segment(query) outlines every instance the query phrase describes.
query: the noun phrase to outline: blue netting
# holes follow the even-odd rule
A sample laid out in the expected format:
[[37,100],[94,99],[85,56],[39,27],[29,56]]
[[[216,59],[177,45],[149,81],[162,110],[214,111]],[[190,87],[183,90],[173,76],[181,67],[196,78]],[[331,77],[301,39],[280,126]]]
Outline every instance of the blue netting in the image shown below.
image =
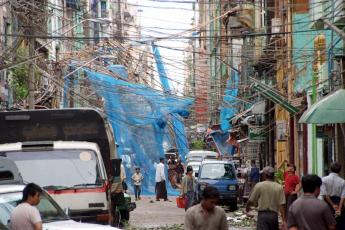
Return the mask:
[[221,130],[217,132],[213,132],[211,135],[217,147],[221,154],[230,154],[234,153],[233,146],[227,143],[227,139],[229,138],[229,132],[231,128],[231,124],[230,119],[236,115],[238,111],[237,107],[238,99],[237,100],[238,88],[239,78],[238,71],[231,69],[231,78],[227,80],[227,85],[224,94],[223,100],[223,104],[221,108],[220,117]]
[[[171,141],[172,138],[168,130],[168,124],[173,127],[176,133],[176,145],[181,151],[179,153],[183,160],[188,149],[183,122],[180,116],[186,116],[193,100],[178,97],[171,95],[166,95],[162,92],[153,89],[143,85],[131,83],[116,79],[110,76],[88,70],[84,70],[90,80],[92,85],[96,91],[105,101],[105,111],[113,127],[116,140],[119,145],[118,152],[122,158],[126,170],[128,186],[132,189],[131,178],[135,166],[139,166],[145,178],[143,185],[143,193],[148,194],[154,193],[155,183],[155,166],[159,159],[159,157],[163,157],[166,150],[175,146]],[[167,182],[169,194],[176,193]],[[170,119],[172,115],[176,119]],[[119,70],[117,73],[121,74]]]
[[238,72],[232,69],[231,70],[231,79],[227,79],[227,85],[224,94],[223,100],[223,104],[221,108],[220,116],[221,128],[224,132],[228,131],[231,127],[231,125],[229,121],[231,118],[237,114],[238,110],[236,107],[236,105],[238,102],[237,96],[238,92],[238,87],[239,77]]
[[109,70],[114,73],[119,75],[124,78],[128,79],[128,74],[126,70],[125,66],[121,65],[110,65],[106,68]]

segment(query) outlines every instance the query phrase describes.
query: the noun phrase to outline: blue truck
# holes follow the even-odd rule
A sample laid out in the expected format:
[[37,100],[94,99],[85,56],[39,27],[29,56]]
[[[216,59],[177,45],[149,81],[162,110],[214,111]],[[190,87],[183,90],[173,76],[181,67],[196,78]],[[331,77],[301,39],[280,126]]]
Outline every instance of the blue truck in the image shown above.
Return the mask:
[[237,210],[238,186],[238,182],[235,167],[233,163],[229,161],[217,160],[205,160],[201,163],[197,178],[197,185],[196,189],[197,199],[200,201],[203,190],[208,186],[212,186],[217,188],[220,194],[219,205],[225,205],[229,206],[231,211]]

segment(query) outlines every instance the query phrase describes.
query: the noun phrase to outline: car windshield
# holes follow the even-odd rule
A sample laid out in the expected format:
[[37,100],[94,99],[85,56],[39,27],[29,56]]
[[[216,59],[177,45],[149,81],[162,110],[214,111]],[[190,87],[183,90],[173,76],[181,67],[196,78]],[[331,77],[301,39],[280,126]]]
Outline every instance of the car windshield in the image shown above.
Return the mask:
[[229,163],[207,163],[202,166],[202,169],[200,177],[202,179],[235,179],[236,177],[235,171],[233,165]]
[[[40,213],[43,223],[59,220],[65,220],[69,219],[65,213],[61,209],[44,191],[41,195],[40,203],[37,207]],[[4,225],[8,225],[10,221],[10,216],[13,210],[20,202],[22,198],[22,192],[13,192],[9,193],[0,194],[0,222]]]
[[63,149],[65,150],[41,151],[10,152],[4,154],[15,162],[25,182],[34,182],[47,189],[55,189],[71,187],[99,185],[103,179],[101,175],[96,156],[94,152],[90,150],[80,150],[72,149],[74,150]]

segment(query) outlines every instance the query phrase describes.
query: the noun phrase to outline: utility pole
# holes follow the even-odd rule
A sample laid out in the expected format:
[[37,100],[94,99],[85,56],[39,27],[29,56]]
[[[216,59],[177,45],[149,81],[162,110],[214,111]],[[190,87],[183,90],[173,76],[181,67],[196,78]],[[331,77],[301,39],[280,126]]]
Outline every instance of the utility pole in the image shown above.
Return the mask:
[[[29,82],[28,86],[29,90],[28,100],[29,104],[29,108],[30,110],[35,109],[35,99],[34,95],[35,89],[35,85],[34,66],[33,64],[34,60],[32,60],[29,64],[28,74]],[[29,38],[28,36],[29,55],[29,57],[33,57],[35,54],[35,46],[34,48],[35,42],[35,38],[32,36],[30,36]],[[31,28],[31,33],[29,33],[27,34],[34,35],[33,28]]]

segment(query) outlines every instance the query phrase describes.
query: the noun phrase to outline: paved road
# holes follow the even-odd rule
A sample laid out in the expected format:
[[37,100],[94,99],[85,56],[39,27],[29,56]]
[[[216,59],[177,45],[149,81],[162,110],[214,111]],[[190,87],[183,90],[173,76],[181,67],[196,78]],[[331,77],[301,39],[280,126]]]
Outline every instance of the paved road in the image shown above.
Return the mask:
[[[147,197],[142,197],[142,200],[136,201],[137,207],[135,210],[130,213],[130,227],[127,229],[164,229],[164,227],[168,227],[175,226],[174,228],[167,228],[172,230],[182,229],[181,225],[183,224],[185,213],[184,209],[177,208],[176,203],[174,197],[170,198],[172,202],[159,201],[159,202],[154,201],[151,204],[153,197],[149,197],[145,196]],[[254,228],[248,228],[230,227],[229,230],[248,230]],[[229,216],[234,214],[232,213],[228,213]]]

